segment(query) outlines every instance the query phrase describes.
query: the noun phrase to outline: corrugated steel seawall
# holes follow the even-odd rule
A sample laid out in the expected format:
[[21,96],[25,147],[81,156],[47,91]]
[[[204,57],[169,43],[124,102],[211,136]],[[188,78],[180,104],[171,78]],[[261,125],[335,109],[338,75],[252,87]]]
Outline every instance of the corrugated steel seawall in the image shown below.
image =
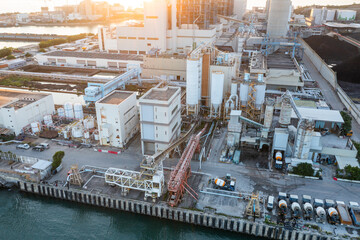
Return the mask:
[[270,226],[262,223],[256,223],[241,219],[217,215],[179,208],[173,208],[163,205],[142,201],[123,198],[112,198],[111,196],[103,194],[95,194],[88,191],[70,188],[58,187],[42,184],[19,181],[18,183],[20,190],[26,192],[81,203],[102,207],[111,208],[150,216],[188,223],[206,227],[208,227],[242,233],[270,239],[297,240],[329,240],[333,238],[326,236],[322,236],[318,234],[306,233],[295,231],[285,230],[281,227]]

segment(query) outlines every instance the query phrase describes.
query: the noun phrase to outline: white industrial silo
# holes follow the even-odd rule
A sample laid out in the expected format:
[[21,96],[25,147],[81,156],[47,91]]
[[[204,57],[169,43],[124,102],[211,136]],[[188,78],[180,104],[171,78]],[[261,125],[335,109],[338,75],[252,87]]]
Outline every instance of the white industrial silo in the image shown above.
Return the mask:
[[64,108],[58,108],[57,113],[58,111],[58,116],[61,117],[65,117],[65,112]]
[[238,89],[238,84],[236,83],[232,83],[231,86],[231,95],[237,95]]
[[50,115],[45,115],[44,118],[44,123],[46,126],[50,126],[54,124],[53,123],[52,116]]
[[90,138],[90,134],[89,131],[84,131],[84,137],[85,139],[89,139]]
[[223,99],[224,80],[225,76],[223,72],[219,71],[213,71],[211,74],[211,116],[219,116],[221,110],[221,106]]
[[73,107],[72,103],[68,102],[64,104],[65,116],[67,118],[72,119],[74,118],[74,114]]
[[33,122],[32,124],[31,122],[31,127],[32,133],[36,134],[34,133],[39,133],[41,130],[41,126],[39,122]]
[[83,107],[82,107],[81,103],[75,103],[74,106],[74,113],[75,119],[83,119],[84,117],[83,111]]
[[199,58],[195,59],[189,59],[191,58],[187,59],[186,80],[186,98],[187,110],[188,114],[191,113],[197,114],[198,112],[198,107],[199,101],[201,97],[201,67],[200,60]]
[[91,129],[95,127],[95,123],[94,123],[95,121],[93,117],[90,117],[86,119],[85,118],[83,122],[84,124],[85,129]]
[[246,107],[247,106],[248,98],[249,87],[249,83],[245,82],[244,82],[240,84],[240,103],[242,107]]
[[302,159],[308,159],[310,151],[313,133],[314,131],[314,126],[312,120],[307,119],[303,119],[298,127],[298,129],[296,137],[294,143],[293,157],[295,158]]
[[75,138],[79,138],[83,137],[83,129],[81,125],[82,124],[77,124],[77,125],[73,127],[71,133],[72,133],[72,137]]
[[259,84],[255,86],[256,92],[255,104],[255,108],[258,110],[262,108],[260,107],[264,104],[265,96],[266,85],[264,84]]

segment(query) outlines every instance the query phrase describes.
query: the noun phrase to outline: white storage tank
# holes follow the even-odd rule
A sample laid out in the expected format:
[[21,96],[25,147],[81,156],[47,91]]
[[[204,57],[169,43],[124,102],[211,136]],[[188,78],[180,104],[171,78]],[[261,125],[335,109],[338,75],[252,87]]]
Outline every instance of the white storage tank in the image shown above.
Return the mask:
[[83,122],[84,124],[85,129],[93,129],[95,126],[95,121],[93,117],[90,117],[86,119],[85,118]]
[[187,60],[186,79],[186,101],[187,105],[194,106],[198,104],[201,97],[200,92],[201,94],[201,68],[200,59],[189,59]]
[[265,98],[265,94],[266,86],[265,84],[255,85],[256,93],[255,104],[255,108],[259,110],[264,103]]
[[61,117],[65,117],[65,112],[64,108],[58,108],[57,113],[58,111],[58,116]]
[[72,137],[77,138],[82,138],[83,136],[83,128],[78,125],[72,128]]
[[99,133],[100,132],[96,131],[94,133],[94,140],[99,141]]
[[232,83],[231,86],[231,95],[237,95],[238,88],[238,84],[236,83]]
[[65,116],[67,118],[72,119],[74,118],[74,114],[73,107],[72,103],[68,102],[64,104]]
[[85,131],[84,133],[84,137],[85,139],[89,139],[90,138],[90,134],[89,131]]
[[46,126],[50,126],[54,124],[53,123],[52,116],[50,115],[45,115],[44,118],[44,123]]
[[224,81],[225,76],[223,72],[219,71],[213,71],[211,75],[211,103],[216,113],[222,103],[223,99],[223,95]]
[[75,103],[74,106],[74,113],[75,119],[83,119],[84,117],[82,104],[80,103]]
[[38,122],[35,122],[31,123],[31,129],[33,133],[39,133],[41,130],[41,124]]
[[240,84],[240,103],[242,107],[246,107],[248,102],[248,96],[249,88],[249,84],[245,82]]

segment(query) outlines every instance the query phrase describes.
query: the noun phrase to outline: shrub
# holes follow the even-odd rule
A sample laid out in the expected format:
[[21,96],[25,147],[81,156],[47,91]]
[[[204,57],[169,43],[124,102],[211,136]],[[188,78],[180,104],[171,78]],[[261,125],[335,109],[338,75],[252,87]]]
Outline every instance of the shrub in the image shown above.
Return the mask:
[[301,163],[299,164],[295,167],[293,167],[293,171],[291,171],[295,174],[303,176],[314,176],[314,170],[311,164],[307,163]]
[[4,47],[5,48],[0,49],[0,58],[1,58],[11,55],[13,50],[12,48],[8,48]]
[[43,48],[41,48],[40,47],[39,52],[45,52],[47,51]]
[[13,55],[11,54],[6,57],[7,60],[15,59],[17,58]]
[[25,57],[32,57],[32,53],[31,55],[28,51],[25,55]]
[[352,117],[347,113],[343,111],[341,111],[341,115],[344,121],[343,128],[343,134],[346,135],[352,128]]
[[360,181],[360,168],[358,167],[353,167],[349,165],[348,165],[344,168],[345,172],[344,178],[351,180],[355,180]]
[[63,158],[65,154],[64,151],[60,151],[56,152],[53,156],[52,169],[52,171],[54,170],[61,165],[62,161]]

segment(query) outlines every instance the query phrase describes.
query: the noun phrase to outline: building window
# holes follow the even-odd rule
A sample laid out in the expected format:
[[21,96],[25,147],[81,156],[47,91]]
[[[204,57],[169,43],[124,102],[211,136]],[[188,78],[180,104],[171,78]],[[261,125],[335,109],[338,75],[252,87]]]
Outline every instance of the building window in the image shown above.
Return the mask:
[[172,114],[173,115],[176,111],[178,109],[178,105],[176,105],[172,111],[171,115]]
[[149,38],[148,36],[147,40],[159,40],[159,38]]
[[146,19],[158,19],[158,16],[146,16]]
[[145,37],[138,37],[138,40],[145,40]]
[[172,129],[172,132],[173,134],[178,125],[178,122],[177,122]]
[[118,39],[127,39],[127,37],[125,37],[119,36]]
[[136,116],[134,115],[124,124],[126,125]]
[[125,112],[124,116],[129,113],[132,109],[134,109],[135,106],[132,106],[130,109]]
[[165,131],[165,135],[167,135],[167,131]]
[[139,54],[142,55],[146,55],[146,52],[144,51],[139,51]]
[[147,43],[147,46],[151,47],[151,43]]
[[166,111],[165,113],[165,118],[166,116]]
[[136,37],[128,37],[128,39],[132,39],[136,40]]

